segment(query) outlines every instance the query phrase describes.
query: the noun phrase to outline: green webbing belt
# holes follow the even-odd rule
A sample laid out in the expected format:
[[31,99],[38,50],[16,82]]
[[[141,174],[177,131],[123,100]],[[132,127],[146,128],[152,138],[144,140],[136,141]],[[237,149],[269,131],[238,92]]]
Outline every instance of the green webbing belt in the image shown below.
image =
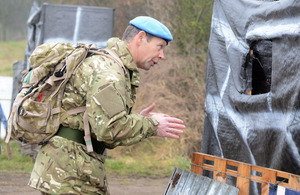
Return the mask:
[[[56,135],[73,141],[85,145],[84,135],[84,131],[76,130],[78,129],[73,129],[69,127],[65,127],[61,125],[60,128],[56,134]],[[104,146],[103,142],[100,142],[93,138],[92,139],[92,143],[94,151],[95,152],[99,154],[103,154],[105,149],[105,144]]]

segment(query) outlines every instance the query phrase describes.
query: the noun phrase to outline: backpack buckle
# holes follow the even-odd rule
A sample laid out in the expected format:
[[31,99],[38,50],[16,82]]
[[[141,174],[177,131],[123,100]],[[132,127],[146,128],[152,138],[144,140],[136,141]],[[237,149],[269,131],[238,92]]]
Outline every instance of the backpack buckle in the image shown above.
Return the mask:
[[18,111],[18,115],[22,116],[24,113],[24,108],[21,106],[19,106]]
[[54,73],[55,77],[62,77],[66,71],[66,65],[64,65],[61,69]]

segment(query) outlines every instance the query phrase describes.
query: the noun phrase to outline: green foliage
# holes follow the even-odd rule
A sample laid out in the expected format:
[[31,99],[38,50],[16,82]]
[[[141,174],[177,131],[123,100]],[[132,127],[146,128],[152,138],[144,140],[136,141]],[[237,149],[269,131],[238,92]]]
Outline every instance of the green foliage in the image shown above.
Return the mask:
[[172,27],[174,31],[174,36],[179,47],[181,53],[190,55],[191,54],[197,54],[203,47],[208,41],[210,33],[210,26],[211,22],[212,10],[213,1],[209,0],[176,0],[174,8],[170,14],[173,15]]

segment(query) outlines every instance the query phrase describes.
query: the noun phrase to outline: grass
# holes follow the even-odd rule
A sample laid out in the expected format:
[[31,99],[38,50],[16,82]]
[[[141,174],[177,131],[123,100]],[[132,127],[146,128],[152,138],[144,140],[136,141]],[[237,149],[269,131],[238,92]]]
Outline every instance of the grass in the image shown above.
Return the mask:
[[[154,155],[149,155],[149,153],[139,154],[133,153],[135,154],[129,155],[126,154],[119,157],[108,157],[105,164],[106,168],[108,174],[117,174],[123,176],[138,176],[145,177],[143,176],[151,177],[164,176],[162,177],[170,176],[173,171],[175,167],[187,170],[191,169],[190,168],[190,160],[184,157],[180,157],[168,158],[160,160],[156,159]],[[33,159],[29,156],[23,156],[21,153],[20,144],[14,141],[10,141],[10,146],[12,154],[12,160],[8,160],[6,144],[3,139],[0,139],[0,143],[2,150],[0,157],[0,172],[19,173],[30,173],[32,169],[34,164]]]
[[142,160],[140,159],[136,159],[135,157],[125,156],[119,159],[112,158],[108,158],[106,161],[106,168],[109,174],[112,173],[118,173],[118,174],[123,176],[124,175],[128,176],[129,175],[134,175],[151,177],[164,176],[170,176],[174,169],[174,167],[180,168],[182,169],[189,170],[190,165],[190,161],[186,158],[180,157],[171,158],[162,160],[158,160],[153,157],[155,156],[145,156]]
[[29,156],[23,156],[21,155],[21,151],[20,144],[14,141],[11,141],[10,143],[10,147],[12,155],[12,160],[8,160],[6,143],[5,143],[3,139],[0,139],[0,144],[2,148],[2,149],[0,157],[0,168],[1,172],[6,171],[4,172],[9,172],[13,173],[18,172],[30,172],[32,169],[34,164],[32,158]]
[[24,59],[25,52],[27,41],[21,41],[19,42],[0,42],[0,75],[3,76],[13,76],[13,63],[16,61],[23,61]]

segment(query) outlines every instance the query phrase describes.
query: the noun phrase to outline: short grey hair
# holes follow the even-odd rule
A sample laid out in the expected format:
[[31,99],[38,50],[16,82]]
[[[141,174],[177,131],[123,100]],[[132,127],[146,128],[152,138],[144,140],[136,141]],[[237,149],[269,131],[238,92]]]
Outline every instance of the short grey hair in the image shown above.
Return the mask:
[[[134,36],[138,34],[141,30],[142,32],[142,30],[130,24],[129,24],[123,34],[122,40],[127,41],[125,42],[130,42]],[[148,43],[150,40],[151,42],[151,40],[154,36],[146,32],[145,31],[147,38]]]

